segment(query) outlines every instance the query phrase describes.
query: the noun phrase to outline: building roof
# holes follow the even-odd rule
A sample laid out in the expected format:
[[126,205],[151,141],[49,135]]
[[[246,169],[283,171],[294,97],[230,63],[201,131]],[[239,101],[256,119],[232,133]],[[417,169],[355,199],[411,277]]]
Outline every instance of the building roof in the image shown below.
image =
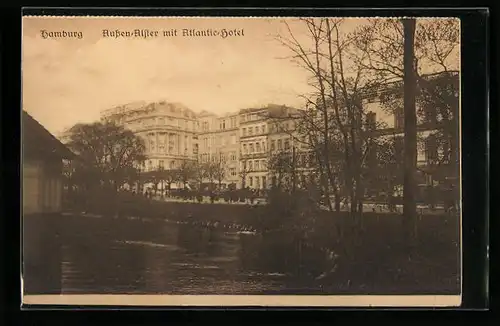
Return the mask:
[[47,130],[37,121],[23,109],[22,114],[22,136],[23,156],[43,158],[56,157],[63,159],[72,159],[76,155],[72,152],[53,135]]

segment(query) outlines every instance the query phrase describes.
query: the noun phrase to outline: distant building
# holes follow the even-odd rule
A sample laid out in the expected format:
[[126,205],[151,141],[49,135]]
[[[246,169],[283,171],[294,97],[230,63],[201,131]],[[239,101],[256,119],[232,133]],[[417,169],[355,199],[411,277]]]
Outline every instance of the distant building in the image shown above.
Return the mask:
[[[298,136],[296,125],[297,120],[295,116],[301,112],[300,110],[282,105],[270,104],[265,107],[244,109],[239,111],[240,121],[240,170],[241,186],[248,187],[255,189],[264,189],[269,188],[272,183],[272,176],[268,166],[270,157],[275,153],[281,151],[290,151],[297,145],[293,143]],[[302,147],[298,146],[295,148],[299,149]]]
[[198,138],[199,124],[196,115],[193,111],[181,104],[162,101],[153,103],[138,102],[120,106],[101,112],[101,120],[113,121],[129,129],[139,136],[145,141],[147,158],[142,169],[144,171],[152,171],[161,168],[167,170],[171,170],[179,168],[182,162],[188,160],[192,161],[196,160],[198,153]]
[[[449,102],[446,109],[440,109],[436,106],[422,106],[420,101],[416,102],[417,118],[417,177],[419,186],[423,188],[430,185],[457,186],[459,158],[454,155],[458,155],[458,147],[459,137],[458,128],[459,122],[458,118],[459,102],[459,72],[449,72],[422,76],[425,81],[441,87],[442,94]],[[365,95],[363,99],[363,105],[367,114],[365,118],[367,124],[376,125],[376,132],[379,137],[393,137],[403,148],[404,132],[403,84],[396,82],[381,86],[378,90]],[[392,110],[382,110],[379,97],[386,92],[390,92],[395,95],[395,103],[400,103]],[[439,97],[438,90],[433,88],[434,93],[430,96]]]
[[240,187],[249,187],[255,189],[267,188],[268,180],[268,172],[267,168],[268,158],[268,142],[269,124],[270,120],[268,107],[262,108],[252,108],[240,110],[239,114],[240,120],[240,175]]
[[[286,107],[281,107],[270,111],[268,144],[269,152],[269,159],[273,158],[271,164],[277,164],[276,157],[280,155],[286,155],[288,160],[287,169],[291,170],[285,178],[289,178],[293,174],[296,180],[294,182],[296,187],[305,187],[306,183],[306,179],[310,172],[312,167],[312,159],[310,153],[310,148],[305,135],[301,133],[299,126],[300,122],[304,122],[303,117],[304,111],[298,109]],[[276,186],[277,182],[276,167],[268,167],[269,173],[269,185]],[[292,184],[292,180],[285,180],[288,184]]]
[[218,116],[209,112],[204,111],[197,115],[200,126],[199,137],[199,152],[198,159],[200,163],[216,163],[223,167],[224,177],[221,184],[225,187],[231,184],[237,184],[239,180],[238,176],[239,170],[239,118],[237,113],[228,113],[222,116]]

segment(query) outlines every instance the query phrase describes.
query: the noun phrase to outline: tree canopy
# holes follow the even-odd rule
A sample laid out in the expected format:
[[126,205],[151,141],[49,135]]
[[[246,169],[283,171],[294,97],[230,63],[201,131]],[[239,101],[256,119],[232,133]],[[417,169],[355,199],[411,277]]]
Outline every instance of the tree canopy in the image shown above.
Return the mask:
[[111,122],[97,122],[89,124],[77,124],[70,129],[70,140],[67,146],[78,154],[82,160],[75,163],[72,169],[74,180],[86,186],[109,186],[116,189],[126,182],[132,182],[138,179],[139,170],[145,159],[144,151],[145,147],[143,140],[128,130]]

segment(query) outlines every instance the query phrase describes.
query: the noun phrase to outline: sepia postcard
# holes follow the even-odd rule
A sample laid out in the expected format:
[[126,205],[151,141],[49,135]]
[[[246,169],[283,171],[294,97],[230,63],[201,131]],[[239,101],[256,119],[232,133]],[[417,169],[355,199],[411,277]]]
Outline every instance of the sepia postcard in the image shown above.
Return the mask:
[[22,20],[22,181],[23,203],[22,230],[22,304],[43,305],[348,307],[459,307],[462,294],[460,108],[460,22],[458,18],[230,17],[46,16],[24,16]]

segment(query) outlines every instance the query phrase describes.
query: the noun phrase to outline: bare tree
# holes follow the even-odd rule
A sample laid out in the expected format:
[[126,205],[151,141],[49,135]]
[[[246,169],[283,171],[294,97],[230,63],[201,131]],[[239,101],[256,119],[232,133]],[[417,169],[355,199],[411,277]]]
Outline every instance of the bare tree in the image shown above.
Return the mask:
[[[458,99],[459,81],[458,77],[460,34],[458,19],[423,19],[411,20],[389,19],[373,19],[356,31],[355,45],[357,49],[356,59],[360,66],[364,67],[372,80],[372,96],[379,96],[382,107],[392,113],[396,113],[404,107],[405,155],[407,160],[404,171],[405,175],[405,215],[410,221],[414,219],[416,185],[414,184],[416,165],[416,152],[418,146],[426,147],[425,143],[433,141],[436,147],[441,149],[442,155],[428,155],[427,160],[430,166],[419,170],[428,175],[437,175],[443,162],[448,168],[446,174],[457,175],[457,167],[459,163],[459,155],[457,143],[458,135]],[[432,130],[429,136],[419,136],[416,131],[422,126]],[[407,221],[408,227],[413,223]],[[408,228],[408,232],[415,232]]]
[[309,18],[300,20],[312,42],[308,44],[296,37],[289,24],[285,23],[289,36],[278,36],[278,40],[293,53],[292,59],[312,74],[311,85],[316,90],[313,94],[304,96],[306,103],[306,110],[300,117],[299,134],[307,136],[301,140],[308,145],[311,152],[315,154],[323,194],[330,211],[338,210],[339,204],[333,205],[329,197],[333,194],[338,204],[342,192],[349,199],[352,221],[360,221],[363,206],[364,188],[362,173],[369,147],[376,141],[374,133],[366,131],[363,126],[366,113],[362,102],[364,93],[371,85],[365,74],[365,70],[356,60],[352,60],[354,47],[354,34],[342,32],[343,19],[318,19]]
[[241,162],[240,167],[238,174],[241,179],[242,183],[241,189],[245,189],[246,185],[246,178],[248,174],[250,171],[248,163],[248,159],[241,159],[240,162]]
[[[138,180],[139,166],[145,159],[145,146],[142,139],[131,132],[112,122],[102,123],[98,122],[90,124],[77,124],[70,129],[70,139],[68,146],[81,158],[73,163],[71,175],[73,181],[79,181],[80,188],[85,192],[82,197],[86,200],[91,191],[100,189],[111,190],[114,203],[113,207],[115,214],[119,214],[120,201],[117,190],[127,182],[129,183]],[[99,197],[98,201],[101,209],[106,198]]]
[[199,190],[203,190],[202,189],[203,182],[207,175],[206,168],[207,167],[206,163],[202,163],[197,161],[193,164],[192,171],[192,175],[194,180],[196,180],[197,184]]
[[135,135],[130,131],[110,122],[105,123],[78,124],[70,129],[70,141],[68,145],[71,149],[78,153],[82,159],[78,165],[78,169],[75,173],[80,174],[82,178],[86,179],[86,183],[91,183],[111,186],[115,191],[126,181],[138,173],[138,165],[142,163],[145,159],[145,146],[141,138]]
[[292,188],[291,182],[293,178],[293,174],[295,170],[294,162],[293,160],[291,151],[287,151],[281,150],[270,155],[268,163],[268,169],[273,179],[273,186],[278,189],[283,190],[288,190]]
[[[459,20],[451,17],[441,19],[417,19],[415,24],[414,41],[414,70],[416,81],[417,124],[434,125],[433,132],[439,146],[444,147],[446,152],[439,164],[451,158],[457,166],[459,156],[457,143],[458,135],[459,80],[458,76],[460,36]],[[394,113],[403,107],[403,81],[405,70],[403,62],[404,52],[404,32],[402,20],[397,19],[372,19],[365,25],[360,27],[356,32],[355,44],[357,49],[356,59],[366,70],[373,82],[372,92],[371,96],[379,96],[383,108],[390,112]]]
[[226,164],[225,160],[224,153],[219,153],[216,157],[214,162],[211,162],[213,173],[216,181],[218,182],[218,186],[220,190],[222,187],[222,183],[226,176],[227,171],[226,168]]
[[189,183],[190,180],[196,179],[197,173],[197,167],[198,169],[197,163],[189,160],[183,160],[180,165],[177,171],[177,177],[176,179],[181,182],[184,186]]

